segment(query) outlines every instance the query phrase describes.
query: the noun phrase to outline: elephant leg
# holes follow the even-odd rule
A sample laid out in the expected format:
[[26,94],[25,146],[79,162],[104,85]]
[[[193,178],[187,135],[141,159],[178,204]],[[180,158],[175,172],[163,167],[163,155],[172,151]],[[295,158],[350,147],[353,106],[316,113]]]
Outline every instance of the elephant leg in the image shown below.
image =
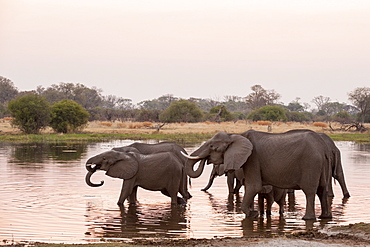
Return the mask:
[[301,219],[306,220],[316,220],[315,212],[314,207],[315,209],[315,196],[316,192],[311,189],[302,189],[306,197],[306,211],[304,217]]
[[328,183],[328,197],[334,197],[334,195],[332,183],[332,180],[331,177]]
[[332,217],[332,216],[328,200],[327,192],[325,186],[319,186],[317,190],[317,194],[320,200],[322,212],[320,216],[318,217],[321,219],[331,219]]
[[263,216],[264,214],[264,200],[265,198],[263,193],[258,193],[258,206],[260,215]]
[[344,199],[345,198],[349,198],[350,196],[350,195],[345,182],[344,174],[343,173],[339,175],[336,178],[336,179],[339,183],[341,187]]
[[182,195],[185,200],[190,199],[192,196],[188,190],[188,178],[185,172],[183,172],[182,179],[180,185],[180,191],[179,191],[181,195]]
[[236,180],[236,184],[234,190],[234,194],[237,194],[235,195],[239,194],[239,191],[242,185],[242,184],[237,178]]
[[[284,214],[284,208],[286,204],[286,198],[287,190],[285,189],[281,191],[282,193],[280,194],[279,192],[279,200],[278,198],[277,203],[279,206],[279,214],[282,215]],[[281,190],[280,188],[279,190]]]
[[123,205],[124,201],[133,193],[134,187],[135,187],[133,182],[128,180],[124,181],[123,182],[122,187],[119,199],[117,203],[118,206]]
[[272,206],[272,205],[274,201],[274,196],[273,192],[271,192],[267,194],[266,197],[266,216],[271,216]]
[[234,183],[235,175],[234,171],[230,172],[227,172],[227,181],[229,194],[234,194]]
[[167,189],[163,189],[162,191],[161,189],[161,193],[166,196],[171,198],[171,203],[172,205],[177,204],[186,204],[186,201],[182,198],[177,196],[177,190],[176,192],[172,191],[170,193]]
[[137,201],[137,192],[138,186],[135,186],[133,189],[133,190],[128,199],[129,200],[129,204],[131,205],[135,205]]
[[258,216],[258,212],[254,211],[253,208],[254,198],[259,190],[254,188],[254,186],[249,186],[245,185],[245,191],[241,207],[242,211],[245,213],[247,218],[254,218]]

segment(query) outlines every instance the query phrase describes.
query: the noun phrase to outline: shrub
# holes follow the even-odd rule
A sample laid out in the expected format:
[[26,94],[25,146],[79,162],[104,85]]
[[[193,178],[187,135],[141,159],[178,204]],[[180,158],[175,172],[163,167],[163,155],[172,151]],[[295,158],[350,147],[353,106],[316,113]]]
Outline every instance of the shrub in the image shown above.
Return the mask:
[[219,122],[222,121],[230,121],[234,120],[233,115],[229,112],[225,106],[219,105],[210,109],[209,114],[207,117],[208,120]]
[[51,113],[51,118],[50,125],[56,132],[61,133],[67,133],[74,132],[85,127],[88,122],[89,114],[82,106],[75,102],[71,100],[63,100],[56,103],[52,106]]
[[329,126],[325,123],[323,122],[322,122],[315,122],[314,121],[313,126],[318,127],[324,127],[322,128],[327,127]]
[[170,106],[162,112],[159,116],[159,120],[162,122],[197,122],[201,121],[203,117],[203,113],[201,109],[194,103],[191,102],[187,100],[180,100],[178,101],[172,102]]
[[257,121],[257,124],[260,125],[265,126],[272,125],[272,122],[270,121]]
[[287,117],[283,108],[278,106],[266,105],[268,106],[264,106],[253,111],[249,114],[247,118],[254,121],[264,120],[265,121],[287,121]]
[[288,121],[299,122],[304,122],[312,120],[313,117],[311,113],[306,112],[288,111],[288,110],[285,112],[287,117]]
[[110,127],[114,124],[111,122],[100,122],[99,125],[106,126],[106,127]]
[[27,134],[39,134],[40,130],[47,127],[49,123],[50,119],[50,106],[48,102],[42,97],[36,94],[27,94],[12,100],[8,104],[8,109],[14,118],[12,121],[12,125],[17,127],[23,132]]

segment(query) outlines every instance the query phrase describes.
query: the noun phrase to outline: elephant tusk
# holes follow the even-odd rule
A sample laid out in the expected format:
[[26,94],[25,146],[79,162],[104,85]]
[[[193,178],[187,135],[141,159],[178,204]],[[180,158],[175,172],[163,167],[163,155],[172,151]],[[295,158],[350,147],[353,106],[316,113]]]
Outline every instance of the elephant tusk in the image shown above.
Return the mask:
[[86,164],[86,166],[92,166],[94,164]]
[[194,160],[198,160],[202,158],[198,156],[196,156],[196,157],[188,155],[189,154],[185,154],[182,150],[181,153],[181,154],[187,158],[190,159]]

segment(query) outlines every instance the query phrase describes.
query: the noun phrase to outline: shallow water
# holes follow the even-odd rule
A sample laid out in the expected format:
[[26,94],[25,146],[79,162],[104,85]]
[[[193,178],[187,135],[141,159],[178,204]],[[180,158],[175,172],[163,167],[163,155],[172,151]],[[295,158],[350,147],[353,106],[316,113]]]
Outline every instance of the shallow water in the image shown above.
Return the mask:
[[[139,205],[130,207],[126,204],[123,210],[116,205],[123,181],[105,176],[103,172],[97,172],[92,178],[95,183],[105,179],[105,184],[97,189],[86,185],[84,179],[86,173],[85,162],[88,157],[118,146],[128,145],[133,141],[126,140],[94,144],[65,144],[61,145],[41,144],[12,144],[0,143],[0,241],[36,241],[73,243],[98,241],[102,239],[113,239],[128,240],[143,238],[204,238],[249,236],[263,232],[277,234],[298,229],[321,228],[329,224],[345,224],[361,222],[370,222],[370,210],[367,206],[370,202],[369,192],[370,160],[370,145],[350,142],[335,142],[342,153],[342,159],[347,185],[352,197],[343,203],[339,184],[334,185],[335,198],[332,205],[333,219],[329,221],[306,222],[301,220],[305,207],[305,199],[302,192],[296,191],[295,201],[287,203],[283,220],[279,217],[278,206],[274,204],[271,218],[261,218],[255,221],[246,219],[240,208],[240,202],[228,202],[226,180],[225,176],[216,178],[213,185],[207,193],[199,190],[207,185],[211,166],[207,166],[201,177],[192,180],[192,186],[189,190],[193,196],[185,206],[171,207],[170,199],[160,193],[139,189],[138,194]],[[321,214],[318,198],[316,204],[316,215]],[[199,146],[185,148],[190,152]]]

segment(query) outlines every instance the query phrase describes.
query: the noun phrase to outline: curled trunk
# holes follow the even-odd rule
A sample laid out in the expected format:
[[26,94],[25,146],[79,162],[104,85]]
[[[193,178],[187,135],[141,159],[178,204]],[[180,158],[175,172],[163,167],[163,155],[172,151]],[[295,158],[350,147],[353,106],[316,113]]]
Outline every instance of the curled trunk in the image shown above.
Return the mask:
[[195,169],[194,171],[194,165],[200,160],[192,160],[188,159],[185,166],[185,171],[188,176],[192,178],[196,178],[200,176],[202,173],[203,172],[206,160],[207,159],[202,159],[200,164],[196,171]]
[[91,182],[91,178],[92,174],[95,174],[93,173],[97,170],[95,169],[90,170],[92,171],[88,171],[88,173],[86,175],[85,180],[86,184],[92,187],[98,187],[103,185],[104,183],[104,181],[101,181],[100,184],[96,184]]

